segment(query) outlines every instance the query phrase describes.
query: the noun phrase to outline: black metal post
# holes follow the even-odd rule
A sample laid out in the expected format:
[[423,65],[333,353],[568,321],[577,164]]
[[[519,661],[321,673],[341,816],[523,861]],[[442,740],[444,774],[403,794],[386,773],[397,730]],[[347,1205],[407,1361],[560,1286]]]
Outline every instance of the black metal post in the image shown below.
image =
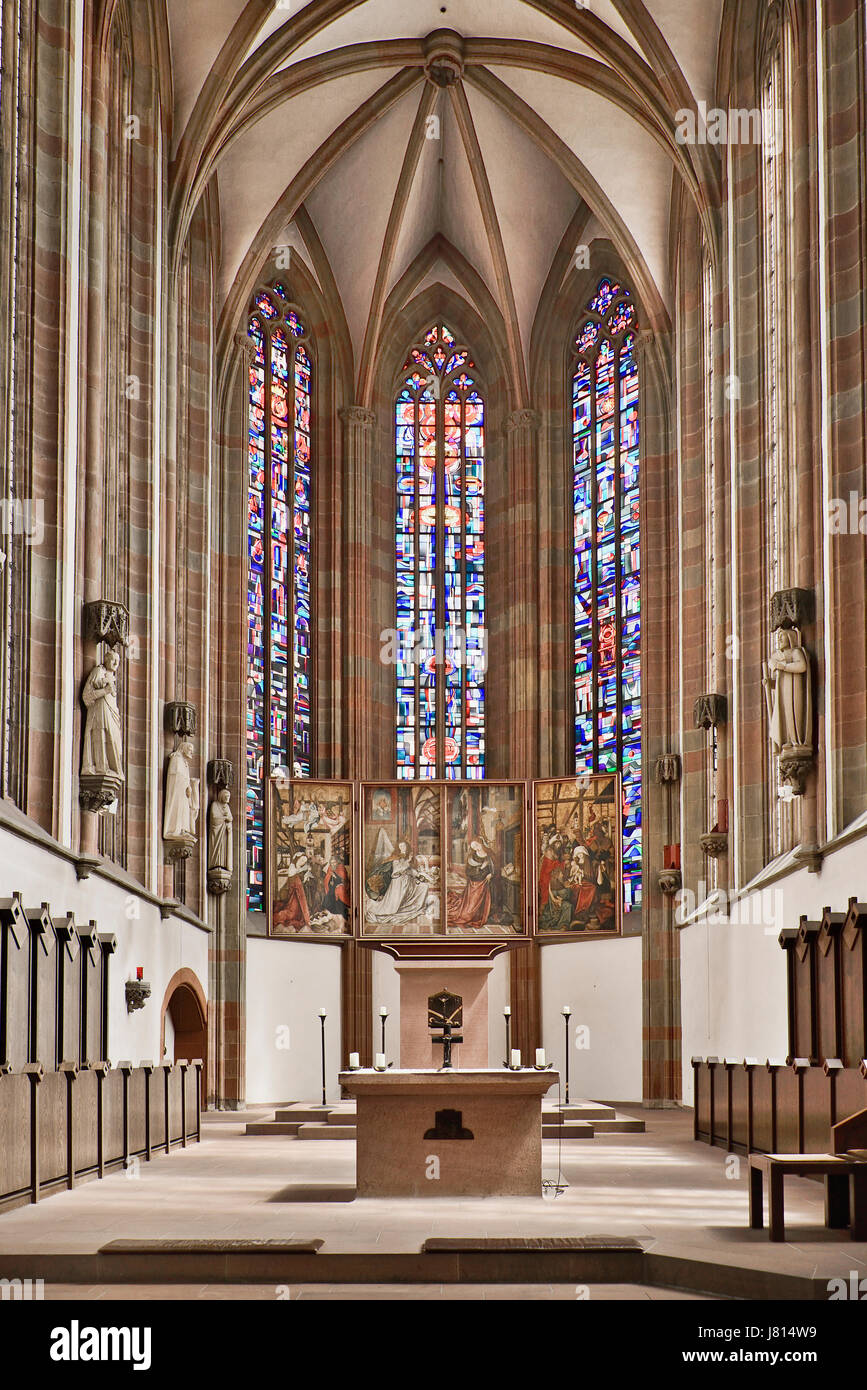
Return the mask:
[[388,1014],[386,1013],[381,1013],[381,1051],[384,1056],[387,1056],[386,1051],[386,1025]]
[[325,1032],[326,1014],[323,1009],[319,1015],[321,1026],[321,1054],[322,1076],[322,1102],[323,1108],[326,1104],[326,1047]]
[[564,1104],[569,1105],[569,1029],[571,1013],[571,1008],[567,1005],[562,1010],[564,1018],[565,1030],[565,1097]]
[[509,1067],[511,1058],[510,1041],[511,1011],[509,1006],[505,1006],[504,1011],[505,1033],[505,1054],[504,1067]]

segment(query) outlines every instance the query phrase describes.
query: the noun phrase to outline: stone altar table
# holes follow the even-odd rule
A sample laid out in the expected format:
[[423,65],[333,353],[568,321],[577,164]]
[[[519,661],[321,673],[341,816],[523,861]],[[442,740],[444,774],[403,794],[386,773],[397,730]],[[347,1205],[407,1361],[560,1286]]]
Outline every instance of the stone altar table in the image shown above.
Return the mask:
[[515,1195],[542,1197],[542,1148],[541,1104],[544,1094],[560,1080],[557,1071],[518,1070],[361,1070],[340,1073],[340,1083],[356,1100],[356,1196],[467,1196]]

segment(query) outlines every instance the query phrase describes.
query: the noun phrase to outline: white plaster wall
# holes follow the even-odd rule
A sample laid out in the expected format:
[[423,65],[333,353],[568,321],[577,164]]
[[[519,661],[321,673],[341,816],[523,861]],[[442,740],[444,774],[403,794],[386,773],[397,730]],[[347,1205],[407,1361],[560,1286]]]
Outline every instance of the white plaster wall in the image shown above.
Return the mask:
[[852,895],[863,901],[867,892],[867,839],[862,839],[826,855],[818,875],[801,869],[761,890],[746,895],[730,904],[729,920],[703,921],[686,926],[680,931],[683,1044],[683,1103],[693,1103],[692,1056],[777,1057],[785,1057],[788,1045],[786,964],[777,937],[784,927],[797,928],[801,915],[818,920],[825,906],[844,912]]
[[[640,936],[594,941],[551,943],[541,948],[541,976],[543,1044],[548,1058],[561,1072],[561,1091],[565,1081],[565,1027],[561,1009],[566,1004],[571,1006],[570,1098],[637,1102],[642,1097],[642,942]],[[576,1028],[583,1026],[589,1030],[589,1047],[576,1047]]]
[[376,949],[373,954],[372,1004],[373,1014],[373,1035],[374,1053],[381,1051],[381,1022],[379,1014],[380,1006],[385,1006],[389,1011],[386,1033],[387,1060],[398,1068],[400,1064],[400,980],[392,957]]
[[326,1009],[326,1096],[329,1101],[340,1099],[338,1077],[342,1055],[340,989],[341,981],[340,946],[272,938],[247,937],[246,1099],[251,1104],[301,1100],[317,1103],[321,1100],[321,1028],[318,1015],[321,1008]]
[[[79,883],[72,863],[46,849],[0,827],[0,898],[20,891],[26,909],[47,901],[51,913],[59,917],[71,912],[80,926],[94,919],[100,932],[116,935],[117,949],[110,962],[109,1059],[113,1064],[122,1061],[159,1060],[160,1009],[169,980],[182,966],[193,970],[207,998],[209,932],[172,916],[163,922],[158,907],[137,896],[134,890],[94,875]],[[130,1014],[126,1007],[124,981],[135,978],[137,965],[143,967],[144,980],[152,985],[151,997],[143,1009]],[[53,1059],[40,1059],[53,1066]]]

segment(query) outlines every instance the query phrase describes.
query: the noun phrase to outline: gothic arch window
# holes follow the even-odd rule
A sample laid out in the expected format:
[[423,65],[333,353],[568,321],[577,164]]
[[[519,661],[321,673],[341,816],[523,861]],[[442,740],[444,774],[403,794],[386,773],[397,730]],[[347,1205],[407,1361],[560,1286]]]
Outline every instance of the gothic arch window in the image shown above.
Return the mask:
[[620,771],[622,778],[624,908],[629,911],[641,902],[641,645],[639,507],[639,389],[636,350],[636,313],[630,292],[613,279],[603,277],[585,311],[574,345],[572,385],[573,481],[573,595],[575,771],[580,772]]
[[288,302],[286,287],[279,283],[256,294],[247,329],[253,347],[249,379],[248,472],[248,649],[246,725],[247,789],[248,906],[251,911],[264,911],[265,873],[265,788],[271,771],[288,768],[296,776],[311,775],[311,403],[314,367],[312,350],[300,311]]
[[398,778],[482,778],[485,771],[485,594],[484,571],[485,529],[485,403],[470,352],[443,323],[436,323],[412,349],[402,369],[395,410],[396,468],[396,628],[398,633],[396,696],[396,766]]

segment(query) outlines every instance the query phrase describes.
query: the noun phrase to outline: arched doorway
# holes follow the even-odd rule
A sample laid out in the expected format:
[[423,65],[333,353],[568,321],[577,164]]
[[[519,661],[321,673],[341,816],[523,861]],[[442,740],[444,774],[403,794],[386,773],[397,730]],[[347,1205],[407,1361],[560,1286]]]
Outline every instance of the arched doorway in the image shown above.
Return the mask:
[[201,1059],[203,1063],[201,1074],[201,1098],[204,1106],[207,1093],[206,1080],[207,1056],[207,1003],[202,986],[192,970],[185,968],[175,973],[167,987],[162,1004],[160,1026],[160,1056],[164,1057],[167,1049],[173,1061]]

